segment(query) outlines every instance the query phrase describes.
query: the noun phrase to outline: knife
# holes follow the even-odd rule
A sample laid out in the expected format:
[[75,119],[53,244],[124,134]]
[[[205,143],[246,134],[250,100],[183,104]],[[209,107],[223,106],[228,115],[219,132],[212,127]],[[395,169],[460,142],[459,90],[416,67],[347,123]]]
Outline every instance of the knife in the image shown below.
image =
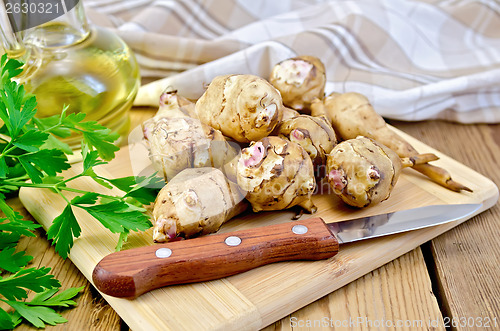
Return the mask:
[[482,204],[456,204],[452,205],[434,205],[332,223],[326,223],[319,217],[238,231],[209,235],[202,237],[130,249],[109,254],[98,263],[93,272],[93,283],[102,293],[116,297],[133,298],[151,290],[169,285],[191,283],[217,279],[240,273],[267,264],[281,261],[300,260],[318,260],[330,258],[337,254],[340,244],[342,244],[424,228],[450,222],[468,219],[481,208]]

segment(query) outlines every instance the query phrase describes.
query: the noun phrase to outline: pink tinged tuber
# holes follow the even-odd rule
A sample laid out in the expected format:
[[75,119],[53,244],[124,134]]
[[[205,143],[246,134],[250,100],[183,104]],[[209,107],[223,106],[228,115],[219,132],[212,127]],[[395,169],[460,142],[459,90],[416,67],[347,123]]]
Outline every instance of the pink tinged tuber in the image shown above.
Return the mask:
[[304,133],[299,129],[295,129],[291,132],[291,136],[295,139],[298,140],[303,140],[305,137]]
[[403,168],[418,166],[437,159],[435,154],[419,154],[409,158],[400,158],[394,151],[374,140],[363,136],[359,136],[354,139],[348,139],[338,144],[327,157],[326,169],[327,173],[326,178],[335,193],[347,204],[357,207],[365,207],[377,204],[388,199],[400,175]]
[[153,233],[153,238],[155,242],[165,242],[174,240],[177,236],[176,228],[176,224],[174,219],[164,218],[158,218],[155,222]]
[[342,170],[338,170],[334,169],[328,173],[327,178],[328,181],[333,188],[337,193],[341,193],[342,191],[345,187],[347,183],[347,181],[344,174]]
[[326,161],[326,154],[330,153],[330,152],[337,143],[335,132],[329,122],[324,117],[315,117],[308,115],[300,115],[283,121],[282,122],[275,131],[277,135],[281,137],[297,143],[306,150],[316,168],[323,168]]
[[352,206],[359,207],[365,207],[377,204],[389,198],[391,192],[400,174],[403,167],[402,161],[395,152],[371,139],[360,136],[355,139],[349,139],[338,144],[327,157],[326,169],[327,173],[326,179],[334,191],[343,201]]
[[239,161],[240,162],[242,163],[244,167],[254,167],[258,165],[262,162],[264,155],[265,150],[263,145],[262,142],[258,142],[243,150],[242,154]]
[[307,114],[311,113],[310,107],[313,99],[323,99],[326,80],[325,67],[319,58],[312,56],[299,56],[294,58],[284,60],[275,65],[271,72],[269,80],[273,86],[279,90],[283,99],[284,105],[291,108]]
[[315,188],[315,180],[312,162],[305,150],[300,145],[276,136],[270,136],[253,143],[247,148],[243,149],[237,167],[237,181],[239,186],[247,192],[246,198],[251,204],[254,211],[273,210],[280,210],[290,208],[297,205],[309,212],[314,212],[316,208],[312,201],[312,194]]

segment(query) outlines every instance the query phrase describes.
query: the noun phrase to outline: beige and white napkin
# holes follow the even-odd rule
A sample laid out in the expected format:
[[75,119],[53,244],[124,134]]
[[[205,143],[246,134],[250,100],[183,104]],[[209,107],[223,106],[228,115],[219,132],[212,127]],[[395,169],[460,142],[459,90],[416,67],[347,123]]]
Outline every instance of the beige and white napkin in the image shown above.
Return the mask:
[[215,75],[233,73],[250,73],[267,77],[273,65],[282,60],[297,55],[315,55],[323,61],[327,70],[327,93],[354,91],[365,94],[380,114],[388,118],[412,121],[428,119],[443,119],[465,123],[500,122],[500,3],[495,0],[376,0],[347,1],[343,0],[147,0],[85,0],[84,4],[90,19],[95,24],[112,28],[128,43],[135,53],[140,64],[143,80],[153,82],[142,87],[135,104],[157,106],[159,94],[166,88],[172,87],[187,97],[198,98]]

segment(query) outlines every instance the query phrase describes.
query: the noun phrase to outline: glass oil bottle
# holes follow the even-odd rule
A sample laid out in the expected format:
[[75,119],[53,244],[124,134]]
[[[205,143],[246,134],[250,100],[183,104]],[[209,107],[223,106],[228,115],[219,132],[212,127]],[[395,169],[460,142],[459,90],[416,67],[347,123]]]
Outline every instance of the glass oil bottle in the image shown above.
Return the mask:
[[[135,57],[127,45],[114,33],[106,29],[90,25],[87,21],[82,3],[78,1],[71,10],[53,20],[25,30],[14,32],[18,27],[7,26],[6,19],[2,19],[2,36],[3,46],[9,56],[16,57],[25,62],[25,69],[20,79],[28,92],[36,95],[38,104],[37,117],[46,117],[58,114],[67,106],[67,113],[82,112],[86,114],[85,120],[96,121],[124,137],[129,131],[129,112],[140,83],[139,69]],[[63,140],[74,148],[79,148],[81,136],[75,135]]]

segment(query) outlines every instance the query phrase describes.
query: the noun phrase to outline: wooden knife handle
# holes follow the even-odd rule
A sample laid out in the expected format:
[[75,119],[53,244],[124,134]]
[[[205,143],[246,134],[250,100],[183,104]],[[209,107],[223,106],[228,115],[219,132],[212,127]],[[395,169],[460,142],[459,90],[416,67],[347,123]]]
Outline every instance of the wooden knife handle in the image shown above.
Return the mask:
[[334,256],[338,251],[338,242],[321,218],[310,218],[310,219],[220,234],[210,235],[198,238],[136,248],[113,253],[103,258],[93,270],[93,284],[103,293],[117,297],[134,298],[146,292],[163,286],[212,280],[240,273],[269,263],[292,260],[319,260]]

